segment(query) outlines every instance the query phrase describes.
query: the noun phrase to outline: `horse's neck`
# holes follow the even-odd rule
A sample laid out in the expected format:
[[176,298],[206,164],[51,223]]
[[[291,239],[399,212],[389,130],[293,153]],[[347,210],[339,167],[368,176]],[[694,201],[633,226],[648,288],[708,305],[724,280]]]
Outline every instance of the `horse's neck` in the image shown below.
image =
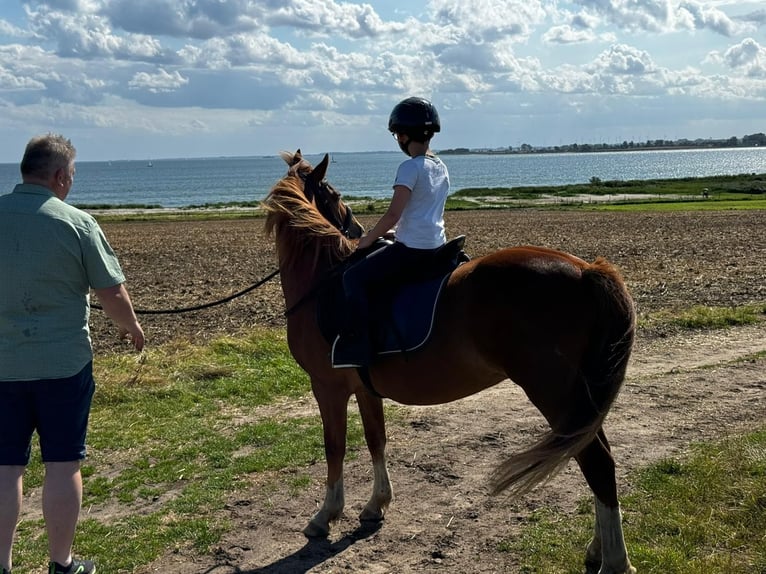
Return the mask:
[[287,310],[299,304],[303,307],[314,305],[314,301],[309,301],[311,293],[322,279],[337,262],[333,261],[328,254],[320,254],[318,261],[313,249],[304,249],[298,254],[292,253],[290,257],[280,253],[280,260],[288,263],[280,263],[281,282]]

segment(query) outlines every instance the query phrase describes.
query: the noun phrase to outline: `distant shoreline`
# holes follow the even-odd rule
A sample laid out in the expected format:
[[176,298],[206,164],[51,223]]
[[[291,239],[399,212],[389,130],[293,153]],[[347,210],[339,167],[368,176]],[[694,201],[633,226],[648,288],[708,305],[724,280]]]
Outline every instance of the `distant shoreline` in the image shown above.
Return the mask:
[[765,147],[766,145],[720,145],[708,142],[707,145],[683,144],[657,146],[641,145],[629,145],[625,147],[621,144],[617,145],[599,144],[573,144],[569,146],[535,147],[512,149],[514,148],[488,149],[453,148],[438,150],[438,155],[517,155],[540,154],[585,153],[631,152],[652,151],[672,151],[695,150],[747,149]]

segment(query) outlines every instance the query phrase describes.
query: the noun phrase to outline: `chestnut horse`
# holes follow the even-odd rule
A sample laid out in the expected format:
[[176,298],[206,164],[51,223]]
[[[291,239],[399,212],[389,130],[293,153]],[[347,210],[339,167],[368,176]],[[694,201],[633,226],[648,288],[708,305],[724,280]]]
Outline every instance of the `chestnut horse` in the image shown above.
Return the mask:
[[[591,264],[569,254],[540,247],[506,248],[462,264],[449,277],[439,303],[431,340],[405,358],[395,354],[374,361],[368,371],[376,393],[398,402],[413,405],[440,404],[466,397],[508,379],[520,386],[549,423],[550,429],[536,444],[502,462],[492,478],[492,490],[524,493],[562,468],[574,456],[595,498],[596,527],[585,554],[588,569],[601,574],[633,574],[623,537],[613,458],[602,425],[622,385],[634,338],[635,320],[633,302],[617,270],[601,257]],[[361,521],[380,521],[393,496],[385,456],[386,437],[382,399],[365,388],[356,369],[332,369],[329,347],[317,323],[317,293],[325,277],[355,249],[353,240],[364,232],[336,191],[325,179],[328,157],[313,169],[299,152],[281,154],[290,167],[287,174],[273,187],[262,205],[266,212],[265,233],[275,237],[287,314],[287,340],[292,355],[309,376],[322,418],[328,469],[325,502],[303,531],[309,537],[325,537],[344,508],[343,463],[346,447],[347,407],[351,394],[356,396],[374,469],[373,493],[360,516]]]

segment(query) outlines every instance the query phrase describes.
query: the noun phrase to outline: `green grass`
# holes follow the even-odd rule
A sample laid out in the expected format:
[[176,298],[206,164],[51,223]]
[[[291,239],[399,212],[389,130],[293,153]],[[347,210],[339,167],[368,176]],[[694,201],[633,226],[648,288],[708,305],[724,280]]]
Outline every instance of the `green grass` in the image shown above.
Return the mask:
[[587,204],[587,210],[612,211],[650,211],[654,212],[665,211],[720,211],[743,210],[766,210],[766,199],[755,199],[747,197],[738,200],[729,198],[715,200],[675,201],[653,201],[649,200],[630,202],[625,201],[601,204]]
[[[132,572],[176,547],[190,547],[200,553],[208,552],[228,526],[221,510],[228,495],[236,491],[252,473],[291,468],[298,470],[289,487],[295,492],[308,487],[311,479],[299,470],[324,457],[320,416],[283,417],[258,415],[257,407],[310,394],[308,378],[288,353],[283,329],[259,329],[241,338],[223,338],[203,347],[183,342],[150,351],[137,360],[135,356],[113,355],[96,359],[97,390],[91,416],[88,459],[83,467],[84,491],[83,518],[77,530],[76,552],[97,559],[101,572]],[[14,561],[19,572],[32,571],[46,562],[46,540],[41,520],[23,521],[19,528]],[[358,415],[350,417],[349,432],[350,458],[364,439]],[[42,471],[37,452],[25,479],[25,489],[40,487]],[[111,509],[113,516],[103,515],[100,509]],[[39,496],[30,503],[39,505]]]
[[[525,186],[506,188],[467,188],[456,191],[450,197],[455,209],[518,208],[611,210],[616,211],[648,211],[766,209],[766,174],[740,174],[742,175],[654,180],[624,180],[602,181],[594,177],[589,183],[554,186]],[[582,195],[603,197],[601,201],[581,201],[576,198]],[[541,203],[543,197],[558,199],[556,203]]]
[[[214,208],[201,210],[187,211],[186,210],[170,211],[159,210],[155,211],[132,211],[128,209],[124,213],[105,211],[93,215],[101,223],[108,223],[158,221],[166,222],[215,220],[219,221],[262,218],[263,213],[255,209],[229,210]],[[113,210],[123,209],[121,206],[111,206]]]
[[[640,574],[764,574],[766,568],[766,426],[746,436],[730,438],[719,443],[696,445],[687,457],[663,460],[636,474],[634,490],[622,499],[626,540],[632,562]],[[591,501],[583,501],[576,515],[562,515],[546,509],[535,513],[517,538],[504,540],[497,546],[500,552],[514,552],[524,557],[520,572],[526,574],[581,574],[585,548],[593,527]]]
[[452,197],[479,197],[488,196],[521,199],[533,199],[542,195],[548,195],[558,197],[567,197],[585,194],[589,195],[642,194],[674,196],[678,195],[703,198],[703,192],[707,190],[708,200],[715,200],[727,194],[741,198],[746,196],[759,197],[766,195],[766,174],[742,174],[738,175],[716,176],[697,178],[685,178],[650,180],[615,180],[603,181],[593,177],[589,183],[552,186],[523,186],[508,188],[465,188],[454,193]]
[[766,318],[766,305],[745,305],[734,307],[695,306],[678,311],[662,311],[640,316],[638,322],[638,328],[650,328],[675,327],[687,330],[695,330],[714,329],[753,324]]

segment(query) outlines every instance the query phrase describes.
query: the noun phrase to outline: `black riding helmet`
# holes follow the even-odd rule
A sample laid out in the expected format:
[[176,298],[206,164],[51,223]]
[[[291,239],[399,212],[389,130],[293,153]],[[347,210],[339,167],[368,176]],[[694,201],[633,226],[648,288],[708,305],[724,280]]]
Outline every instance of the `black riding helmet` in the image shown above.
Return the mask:
[[410,97],[403,100],[395,106],[390,115],[388,127],[390,132],[404,134],[414,141],[424,142],[430,139],[435,133],[440,131],[440,122],[437,110],[428,100],[418,97]]

